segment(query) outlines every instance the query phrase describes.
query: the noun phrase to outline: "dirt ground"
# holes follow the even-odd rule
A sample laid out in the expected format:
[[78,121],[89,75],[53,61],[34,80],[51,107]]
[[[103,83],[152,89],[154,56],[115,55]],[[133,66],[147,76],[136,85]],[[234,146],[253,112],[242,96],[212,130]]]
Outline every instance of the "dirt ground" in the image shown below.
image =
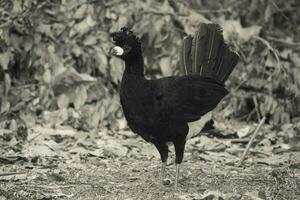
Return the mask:
[[[187,144],[185,156],[182,166],[178,190],[174,190],[175,171],[173,149],[167,167],[167,174],[170,184],[164,186],[160,182],[160,160],[154,146],[145,142],[128,131],[124,131],[117,134],[104,132],[92,133],[86,133],[64,128],[56,129],[41,127],[36,127],[29,131],[29,138],[19,151],[6,144],[2,149],[0,172],[0,200],[17,199],[95,199],[111,200],[152,199],[178,199],[182,200],[191,199],[244,199],[300,199],[300,151],[282,151],[278,153],[271,153],[263,150],[259,145],[251,151],[241,167],[237,166],[243,148],[237,148],[233,146],[245,146],[245,144],[231,145],[234,140],[210,138],[204,135],[190,140]],[[12,147],[17,148],[18,144]]]

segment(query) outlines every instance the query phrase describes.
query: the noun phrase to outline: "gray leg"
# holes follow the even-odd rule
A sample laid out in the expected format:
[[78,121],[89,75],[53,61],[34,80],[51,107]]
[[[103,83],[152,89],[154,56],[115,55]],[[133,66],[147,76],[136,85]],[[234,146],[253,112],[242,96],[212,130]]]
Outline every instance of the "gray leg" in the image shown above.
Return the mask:
[[174,186],[176,191],[178,185],[178,181],[180,174],[180,164],[182,163],[184,152],[185,145],[186,141],[183,139],[181,140],[176,141],[178,142],[174,142],[176,156],[175,160],[176,166],[176,173],[175,180],[175,184]]
[[155,144],[155,145],[160,154],[162,163],[161,170],[161,182],[163,185],[163,181],[165,177],[166,166],[167,162],[168,154],[168,146],[164,143],[159,143]]
[[162,162],[161,171],[161,183],[164,184],[164,181],[166,173],[166,168],[167,162],[165,161],[166,162]]
[[179,175],[180,171],[180,165],[182,164],[176,163],[176,171],[175,182],[174,186],[175,190],[177,190],[178,182]]

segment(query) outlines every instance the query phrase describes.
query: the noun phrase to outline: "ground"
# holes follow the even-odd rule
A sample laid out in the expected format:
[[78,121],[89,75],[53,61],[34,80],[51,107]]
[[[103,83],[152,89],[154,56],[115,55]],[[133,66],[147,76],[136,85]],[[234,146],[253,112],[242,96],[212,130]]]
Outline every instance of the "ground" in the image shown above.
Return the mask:
[[26,142],[22,142],[21,149],[18,154],[18,146],[11,140],[3,146],[3,150],[1,158],[0,195],[0,200],[14,199],[123,199],[204,199],[300,199],[300,152],[282,149],[274,153],[268,151],[265,144],[262,140],[251,149],[241,166],[236,166],[249,139],[227,139],[202,135],[188,141],[180,178],[178,190],[174,190],[175,171],[173,149],[171,149],[171,157],[168,162],[167,171],[170,184],[164,186],[160,182],[160,161],[157,152],[153,145],[146,143],[128,130],[116,132],[106,130],[98,132],[90,133],[79,131],[66,127],[48,128],[40,125],[28,130],[29,134]]

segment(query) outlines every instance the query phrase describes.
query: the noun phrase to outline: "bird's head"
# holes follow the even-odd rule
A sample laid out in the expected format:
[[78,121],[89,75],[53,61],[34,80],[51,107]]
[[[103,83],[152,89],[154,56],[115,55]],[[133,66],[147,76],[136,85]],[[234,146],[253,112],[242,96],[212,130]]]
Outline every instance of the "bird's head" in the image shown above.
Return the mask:
[[115,56],[119,57],[126,60],[126,58],[133,58],[138,55],[141,54],[141,43],[139,38],[131,31],[128,28],[124,27],[120,29],[120,31],[112,33],[111,36],[114,42],[115,46],[111,48],[110,53]]

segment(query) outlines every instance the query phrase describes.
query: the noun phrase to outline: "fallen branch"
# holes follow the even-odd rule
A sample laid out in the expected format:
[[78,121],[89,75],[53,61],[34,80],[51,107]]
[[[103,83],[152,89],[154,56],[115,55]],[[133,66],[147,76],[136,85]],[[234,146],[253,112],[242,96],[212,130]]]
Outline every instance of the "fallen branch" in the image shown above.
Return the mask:
[[258,102],[256,96],[253,96],[253,100],[255,107],[255,109],[257,116],[258,119],[260,122],[261,118]]
[[238,165],[239,166],[241,165],[245,158],[245,157],[254,141],[254,140],[260,129],[264,123],[266,119],[265,115],[261,120],[256,129],[249,142],[247,145],[247,146],[242,156],[241,157],[239,162]]
[[148,10],[141,12],[144,14],[162,15],[169,15],[173,17],[178,16],[187,16],[186,14],[180,13],[167,12],[163,12],[154,10]]
[[196,12],[198,12],[200,14],[205,14],[216,13],[220,13],[231,12],[231,9],[229,8],[225,8],[223,9],[217,9],[213,10],[215,9],[201,10],[196,10]]
[[247,143],[251,140],[247,139],[242,139],[238,138],[240,139],[229,139],[231,143]]
[[291,42],[280,39],[270,36],[266,36],[267,39],[275,42],[280,43],[283,45],[287,46],[291,48],[298,48],[300,47],[300,43],[295,42]]
[[13,175],[26,174],[25,172],[7,172],[3,173],[0,173],[0,177],[3,176],[9,176]]

